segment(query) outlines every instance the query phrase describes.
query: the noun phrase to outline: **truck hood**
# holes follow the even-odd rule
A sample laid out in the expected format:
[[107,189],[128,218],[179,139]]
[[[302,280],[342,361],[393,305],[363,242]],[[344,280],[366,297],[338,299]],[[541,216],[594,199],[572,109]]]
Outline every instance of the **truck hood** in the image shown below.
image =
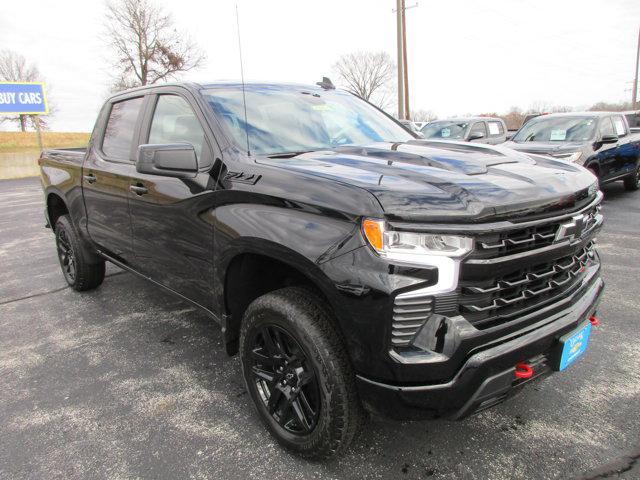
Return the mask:
[[529,142],[517,143],[512,141],[508,141],[502,146],[519,151],[547,155],[555,155],[580,151],[589,143],[586,142],[547,143],[543,142]]
[[[469,222],[541,213],[570,207],[587,196],[589,188],[595,184],[595,178],[582,167],[544,157],[533,157],[505,148],[459,142],[447,142],[423,140],[413,140],[405,143],[378,143],[362,147],[344,147],[308,153],[285,159],[259,158],[259,163],[301,172],[366,189],[376,197],[388,219],[408,221]],[[588,194],[596,195],[594,190]]]

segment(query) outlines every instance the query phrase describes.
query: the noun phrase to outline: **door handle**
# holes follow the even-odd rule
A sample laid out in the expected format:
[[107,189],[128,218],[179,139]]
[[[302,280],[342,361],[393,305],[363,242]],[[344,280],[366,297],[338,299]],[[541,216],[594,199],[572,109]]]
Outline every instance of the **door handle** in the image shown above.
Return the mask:
[[91,174],[85,175],[83,175],[83,177],[88,183],[92,184],[96,182],[97,181],[97,177],[92,173]]
[[137,185],[130,185],[129,190],[139,196],[148,193],[148,191],[145,187]]

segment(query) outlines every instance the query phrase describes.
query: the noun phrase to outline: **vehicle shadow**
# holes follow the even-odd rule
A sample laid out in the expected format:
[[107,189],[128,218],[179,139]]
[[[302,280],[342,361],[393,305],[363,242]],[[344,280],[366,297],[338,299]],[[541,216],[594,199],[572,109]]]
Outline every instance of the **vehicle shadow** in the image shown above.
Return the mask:
[[[111,401],[126,404],[135,414],[139,428],[148,431],[161,430],[168,438],[153,447],[171,458],[174,441],[187,445],[206,445],[208,449],[230,451],[246,465],[254,465],[244,472],[248,475],[261,473],[260,458],[269,457],[269,471],[293,470],[302,478],[313,477],[320,472],[322,477],[341,478],[424,478],[490,478],[501,470],[522,478],[535,478],[540,469],[579,473],[584,467],[584,458],[572,456],[556,460],[556,465],[543,467],[532,461],[530,465],[523,464],[518,450],[532,441],[543,441],[549,430],[558,428],[560,432],[548,438],[542,450],[567,448],[580,426],[568,427],[563,417],[561,387],[552,379],[531,386],[526,395],[520,395],[493,409],[459,422],[444,421],[402,422],[371,418],[361,434],[345,456],[322,462],[311,462],[297,457],[279,447],[267,432],[254,410],[243,384],[238,357],[230,358],[225,353],[220,329],[209,317],[130,274],[125,274],[118,285],[106,285],[95,296],[120,319],[121,332],[113,333],[111,342],[120,343],[120,358],[110,356],[109,364],[119,372],[109,376],[110,390],[118,396]],[[222,478],[224,468],[217,463],[204,469]],[[171,468],[184,468],[185,459],[181,459]],[[88,322],[101,322],[99,318],[90,318]]]
[[604,195],[604,201],[614,201],[621,198],[634,194],[634,192],[627,191],[624,187],[622,182],[613,182],[601,186],[601,190]]

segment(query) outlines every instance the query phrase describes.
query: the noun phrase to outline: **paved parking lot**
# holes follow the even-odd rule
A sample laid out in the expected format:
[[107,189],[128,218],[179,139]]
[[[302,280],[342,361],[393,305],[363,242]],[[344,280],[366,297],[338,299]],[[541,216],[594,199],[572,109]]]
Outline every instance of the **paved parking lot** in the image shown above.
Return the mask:
[[564,373],[549,377],[503,405],[461,422],[426,422],[402,423],[372,420],[347,456],[320,464],[297,459],[278,447],[261,426],[242,385],[238,359],[225,357],[218,327],[204,315],[132,275],[110,267],[104,285],[96,291],[79,294],[67,288],[58,267],[52,234],[43,227],[41,190],[37,179],[0,181],[0,478],[181,478],[210,479],[281,478],[425,478],[470,479],[541,478],[640,478],[639,442],[640,434],[640,283],[640,193],[627,193],[619,183],[605,189],[606,226],[599,239],[607,290],[599,312],[604,325],[594,334],[587,355]]

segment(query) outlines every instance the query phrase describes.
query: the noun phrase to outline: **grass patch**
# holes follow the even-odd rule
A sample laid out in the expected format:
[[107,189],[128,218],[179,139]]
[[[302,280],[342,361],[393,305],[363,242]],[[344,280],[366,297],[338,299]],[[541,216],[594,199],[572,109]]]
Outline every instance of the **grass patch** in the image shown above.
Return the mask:
[[[0,132],[0,153],[11,152],[15,152],[38,151],[37,132]],[[90,133],[76,132],[42,132],[43,140],[43,148],[65,148],[82,147],[87,145],[90,137]]]

